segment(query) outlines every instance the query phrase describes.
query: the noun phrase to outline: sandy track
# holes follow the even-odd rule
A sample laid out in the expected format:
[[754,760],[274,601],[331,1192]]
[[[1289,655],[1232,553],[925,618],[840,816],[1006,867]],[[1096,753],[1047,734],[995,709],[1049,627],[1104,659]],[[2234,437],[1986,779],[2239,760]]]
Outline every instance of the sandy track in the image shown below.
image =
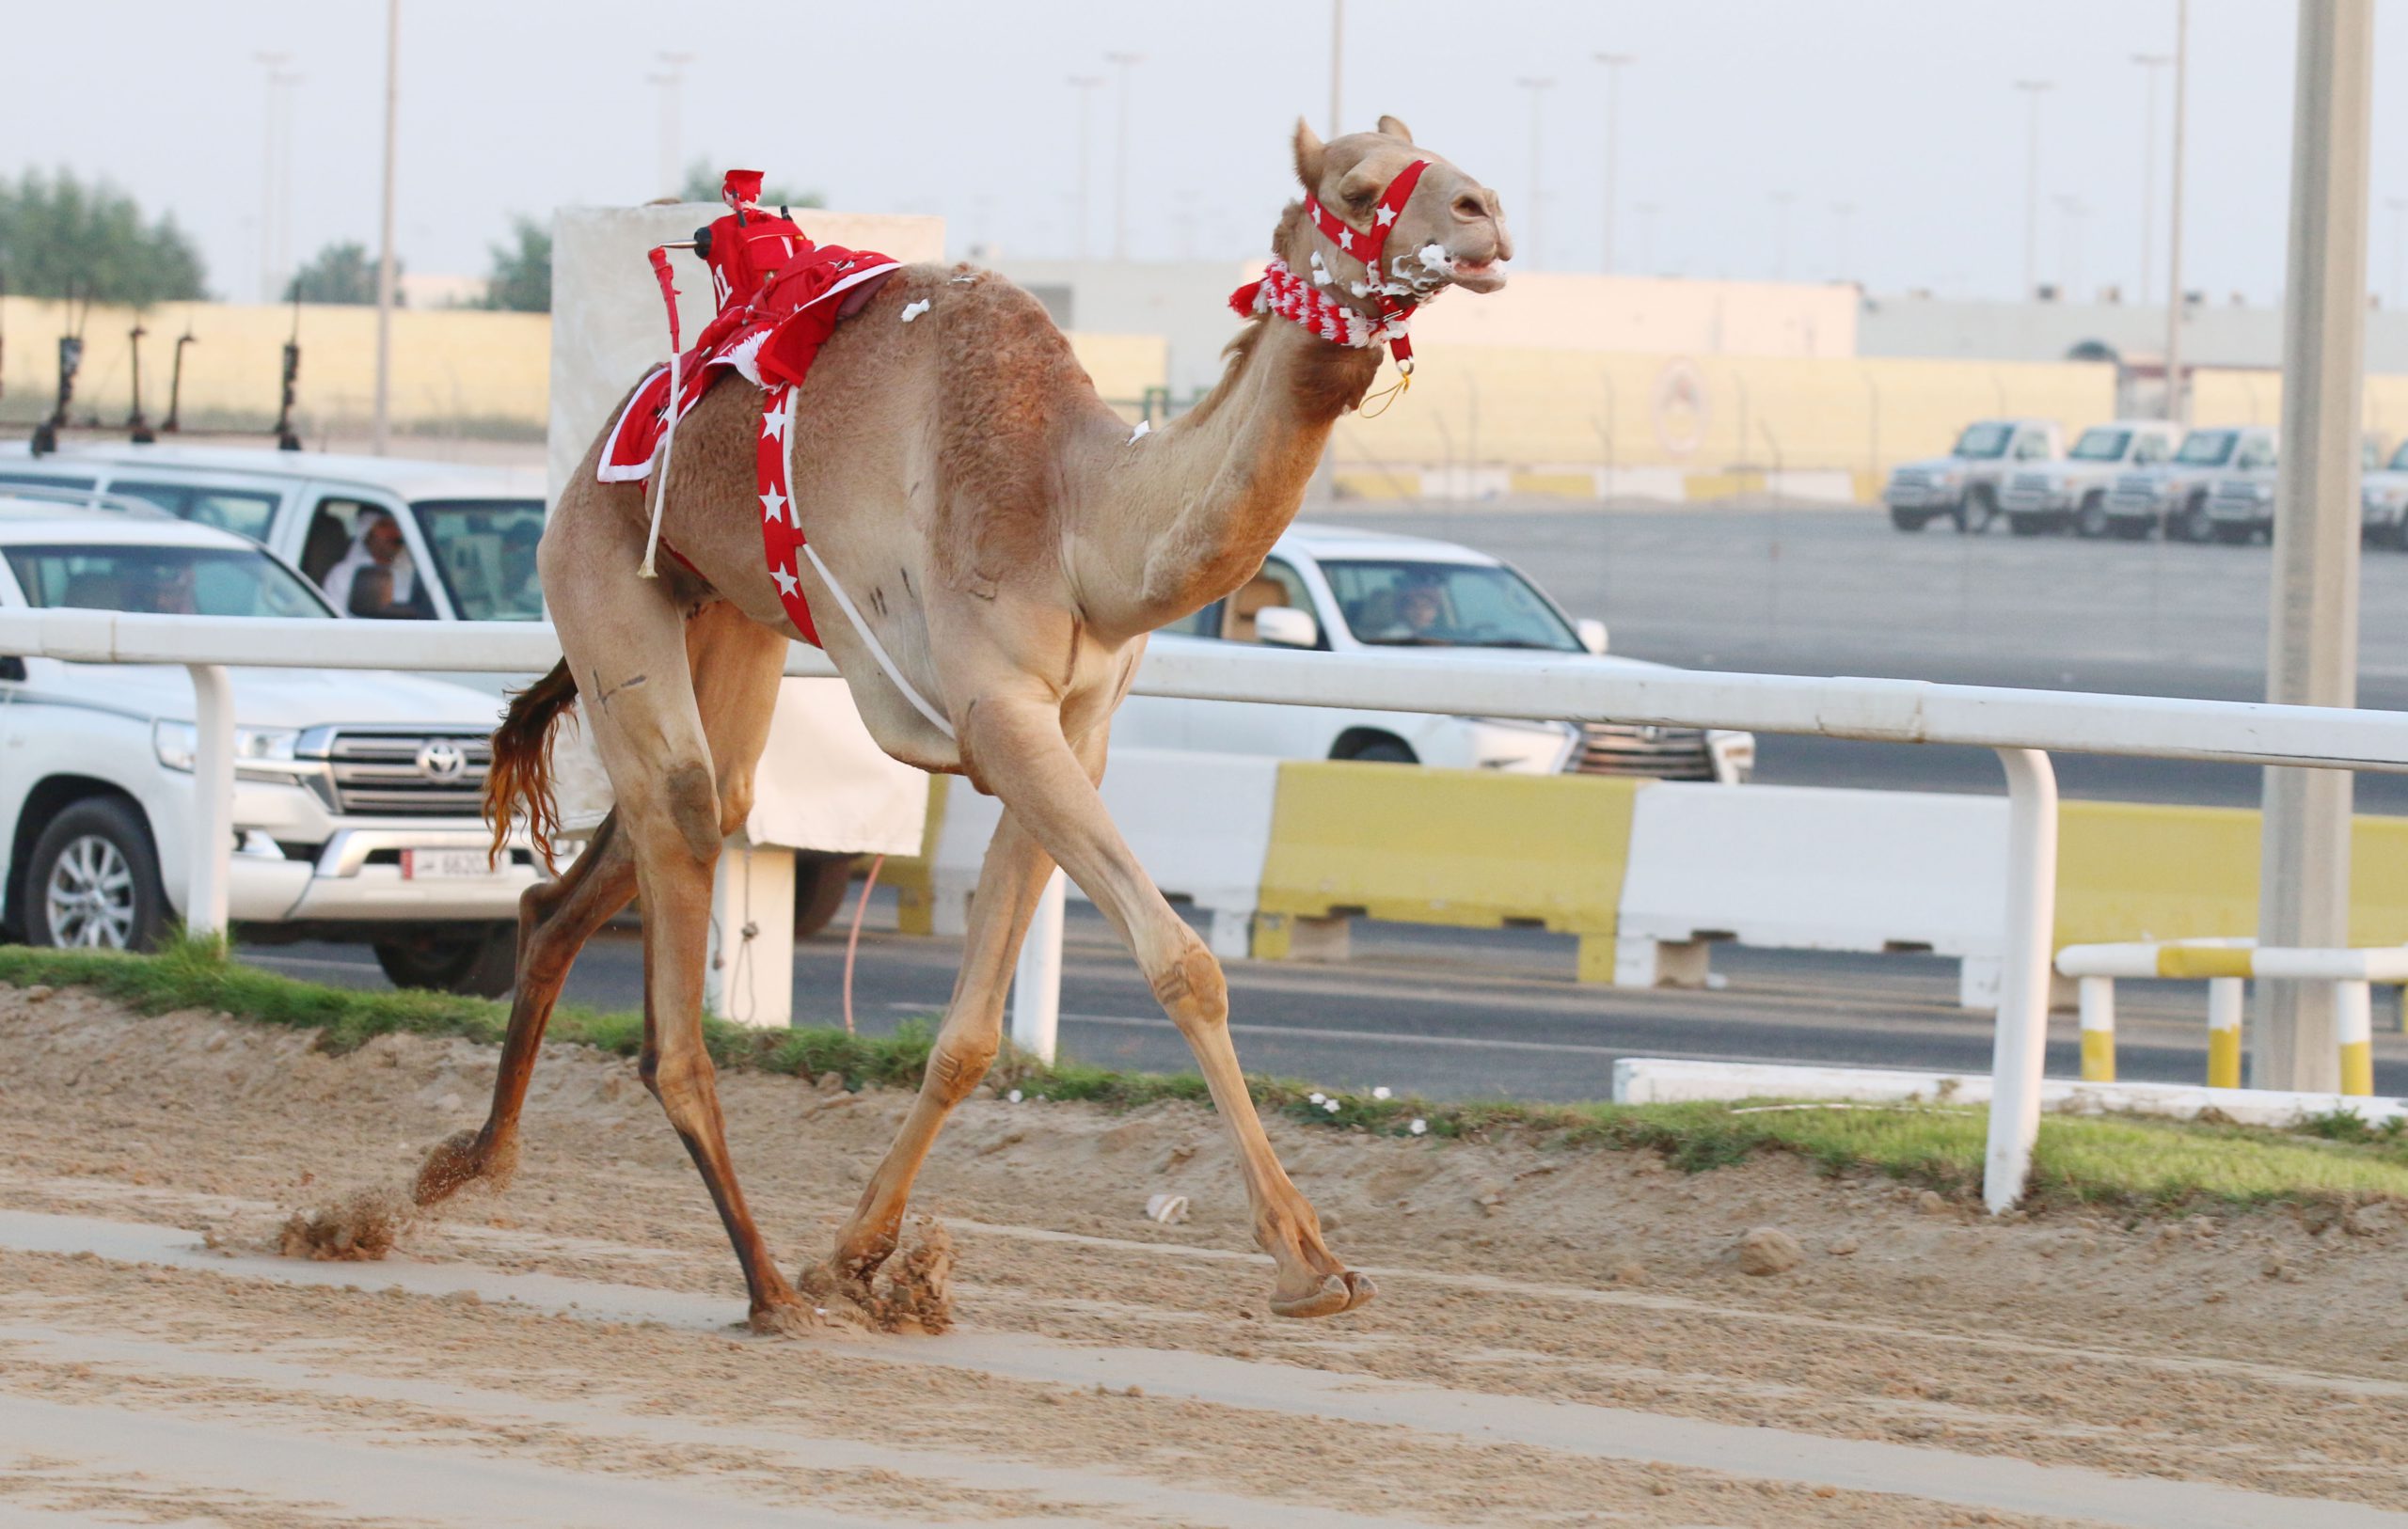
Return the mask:
[[[1274,1135],[1342,1253],[1379,1275],[1382,1301],[1333,1323],[1283,1324],[1264,1314],[1269,1265],[1250,1248],[1234,1166],[1210,1114],[1181,1106],[1115,1116],[1083,1106],[974,1098],[941,1143],[919,1196],[958,1239],[959,1331],[945,1337],[757,1339],[736,1330],[741,1285],[698,1182],[629,1064],[560,1048],[539,1071],[518,1182],[412,1228],[384,1264],[305,1264],[270,1253],[283,1214],[354,1188],[404,1184],[428,1143],[479,1114],[493,1054],[466,1043],[388,1039],[336,1059],[301,1035],[193,1015],[139,1020],[72,991],[36,1002],[0,991],[0,1519],[36,1522],[421,1523],[1860,1524],[2408,1525],[2408,1226],[2383,1206],[2314,1226],[2287,1212],[2137,1224],[2069,1214],[1997,1226],[1886,1183],[1829,1181],[1786,1161],[1687,1177],[1640,1157],[1383,1139],[1279,1123]],[[789,1264],[821,1250],[900,1115],[902,1094],[827,1095],[791,1079],[724,1079],[736,1156],[753,1205]],[[1750,1279],[1731,1254],[1741,1232],[1780,1224],[1807,1250],[1793,1272]],[[1164,1229],[1137,1214],[1154,1189],[1191,1195],[1195,1220]]]

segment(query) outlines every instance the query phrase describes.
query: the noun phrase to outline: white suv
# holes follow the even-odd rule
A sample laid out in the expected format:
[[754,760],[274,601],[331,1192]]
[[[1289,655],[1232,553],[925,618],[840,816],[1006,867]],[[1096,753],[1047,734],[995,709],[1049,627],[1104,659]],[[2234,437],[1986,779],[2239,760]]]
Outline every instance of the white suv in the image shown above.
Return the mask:
[[[229,913],[246,939],[366,940],[396,984],[497,995],[512,982],[517,895],[536,875],[526,847],[514,845],[501,870],[487,872],[479,806],[497,701],[442,680],[383,671],[237,669],[231,671],[238,728]],[[0,657],[0,915],[14,935],[39,944],[138,947],[156,939],[181,909],[192,818],[193,695],[188,674],[174,666],[84,665],[40,657]],[[313,586],[251,541],[224,531],[140,513],[77,512],[35,500],[0,498],[0,607],[64,607],[195,614],[322,618],[334,614]]]
[[[1572,654],[1595,664],[1640,670],[1662,666],[1603,654],[1607,636],[1602,623],[1572,620],[1513,566],[1466,547],[1425,539],[1299,523],[1278,540],[1257,576],[1230,596],[1152,636],[1163,648],[1218,640],[1392,656],[1402,666],[1468,649],[1489,655],[1557,662]],[[1754,736],[1745,732],[1624,724],[1538,721],[1130,696],[1116,714],[1114,741],[1128,746],[1311,759],[1355,759],[1533,774],[1581,773],[1738,783],[1752,773]]]

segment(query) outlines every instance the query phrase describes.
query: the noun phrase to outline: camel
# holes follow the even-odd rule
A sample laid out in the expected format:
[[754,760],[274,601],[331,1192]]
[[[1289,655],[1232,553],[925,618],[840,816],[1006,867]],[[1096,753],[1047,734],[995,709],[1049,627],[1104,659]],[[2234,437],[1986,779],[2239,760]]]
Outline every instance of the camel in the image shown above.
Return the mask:
[[[1497,291],[1513,250],[1496,194],[1382,118],[1376,130],[1323,141],[1300,121],[1291,149],[1307,200],[1286,208],[1273,246],[1286,268],[1354,316],[1352,345],[1258,312],[1232,341],[1219,385],[1189,413],[1149,435],[1109,410],[1037,299],[990,272],[906,266],[825,344],[789,418],[790,512],[824,562],[797,568],[823,643],[879,747],[900,762],[965,778],[1005,806],[977,882],[959,973],[912,1107],[824,1264],[803,1271],[802,1290],[861,1296],[897,1245],[911,1184],[948,1113],[979,1084],[998,1052],[1006,989],[1033,907],[1057,862],[1107,917],[1192,1050],[1239,1152],[1256,1237],[1276,1268],[1269,1308],[1284,1317],[1326,1317],[1371,1300],[1374,1285],[1328,1251],[1314,1210],[1283,1171],[1249,1096],[1228,1034],[1226,980],[1206,945],[1166,904],[1114,826],[1100,796],[1110,724],[1152,632],[1241,589],[1294,516],[1336,418],[1362,402],[1380,368],[1380,321],[1449,287]],[[679,427],[659,531],[670,557],[654,581],[636,577],[653,506],[641,483],[597,483],[598,441],[553,510],[539,549],[539,573],[565,657],[513,701],[496,733],[486,807],[497,835],[525,820],[548,854],[547,750],[553,722],[575,701],[615,791],[615,807],[570,868],[523,895],[516,987],[488,1119],[436,1146],[419,1174],[415,1199],[430,1206],[474,1180],[499,1187],[516,1161],[520,1111],[546,1023],[575,954],[597,927],[640,895],[646,984],[641,1074],[697,1165],[741,1263],[754,1329],[792,1332],[813,1324],[814,1307],[776,1268],[737,1184],[700,1020],[712,875],[723,837],[746,820],[792,625],[766,564],[753,461],[764,429],[759,392],[730,380],[707,394]],[[1354,256],[1377,221],[1387,235],[1384,273]]]

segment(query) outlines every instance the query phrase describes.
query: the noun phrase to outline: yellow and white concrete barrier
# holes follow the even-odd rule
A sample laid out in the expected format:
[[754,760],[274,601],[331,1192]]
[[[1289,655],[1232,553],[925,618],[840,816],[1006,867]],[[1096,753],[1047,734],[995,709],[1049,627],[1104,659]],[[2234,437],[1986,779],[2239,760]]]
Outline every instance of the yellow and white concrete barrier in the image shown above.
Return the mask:
[[2343,1095],[2367,1097],[2373,1093],[2370,986],[2375,984],[2408,985],[2408,947],[2326,949],[2258,947],[2243,939],[2068,945],[2057,955],[2057,972],[2079,981],[2083,1076],[2085,1081],[2115,1081],[2115,984],[2117,979],[2208,979],[2210,985],[2209,1084],[2217,1088],[2240,1086],[2242,983],[2253,978],[2321,982],[2331,985]]

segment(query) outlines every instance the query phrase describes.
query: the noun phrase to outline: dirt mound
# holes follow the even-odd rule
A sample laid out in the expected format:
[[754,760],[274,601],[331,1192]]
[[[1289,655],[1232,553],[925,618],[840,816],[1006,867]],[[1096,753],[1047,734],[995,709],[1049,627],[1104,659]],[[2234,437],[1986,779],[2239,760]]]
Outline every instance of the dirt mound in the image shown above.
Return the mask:
[[282,1256],[325,1261],[377,1261],[389,1254],[417,1217],[409,1197],[381,1189],[362,1188],[323,1206],[294,1211],[281,1226],[277,1246]]

